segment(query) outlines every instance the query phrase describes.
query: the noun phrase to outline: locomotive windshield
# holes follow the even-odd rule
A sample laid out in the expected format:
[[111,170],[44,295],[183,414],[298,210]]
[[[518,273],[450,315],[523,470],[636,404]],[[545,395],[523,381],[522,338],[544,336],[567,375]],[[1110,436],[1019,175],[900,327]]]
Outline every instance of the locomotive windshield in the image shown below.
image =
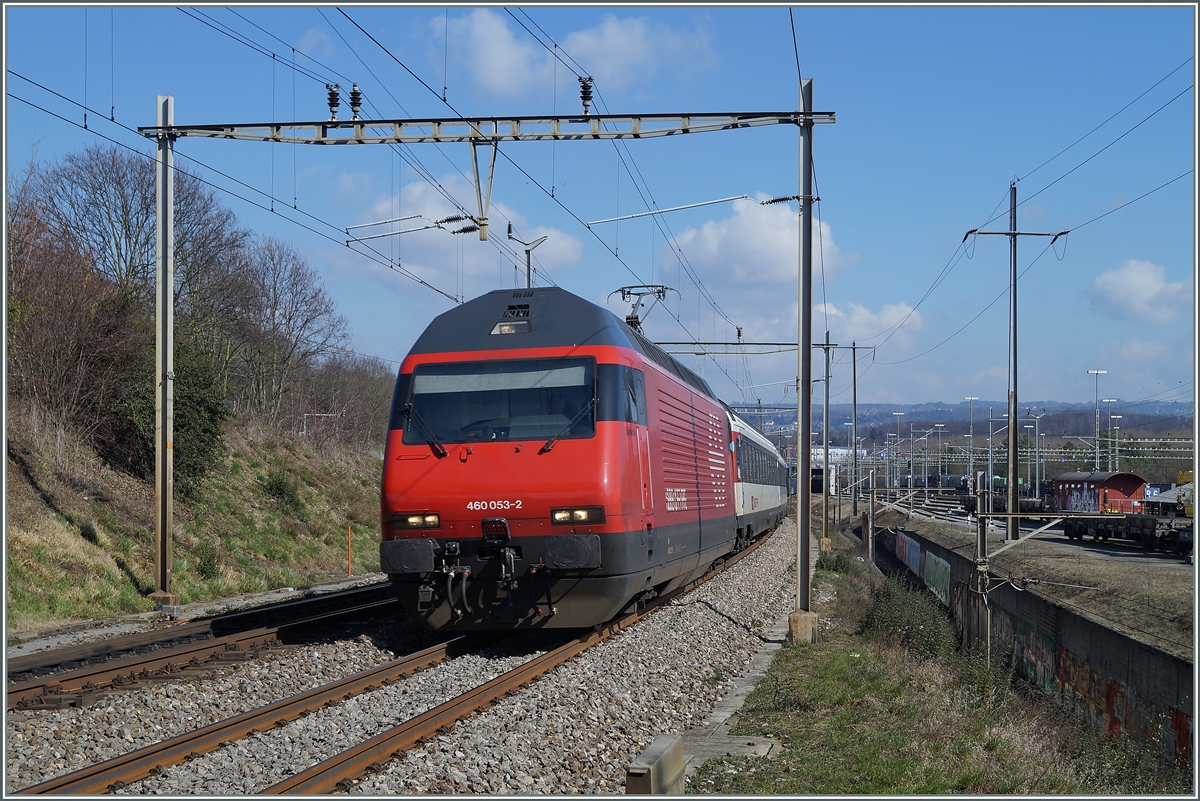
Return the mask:
[[[499,440],[571,439],[591,437],[595,434],[594,360],[586,358],[495,361],[418,365],[412,376],[412,408],[442,443],[453,443]],[[418,426],[408,425],[402,438],[405,444],[422,444],[427,437]]]

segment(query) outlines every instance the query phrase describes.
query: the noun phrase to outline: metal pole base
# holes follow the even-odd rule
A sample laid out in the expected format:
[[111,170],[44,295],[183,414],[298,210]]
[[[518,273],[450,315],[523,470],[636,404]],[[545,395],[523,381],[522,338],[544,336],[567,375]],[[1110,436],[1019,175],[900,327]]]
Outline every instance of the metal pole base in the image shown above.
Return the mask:
[[164,606],[177,606],[179,603],[179,595],[164,591],[155,591],[148,598],[156,604],[156,611],[160,611]]
[[789,614],[789,629],[788,642],[792,644],[810,644],[814,642],[817,625],[817,613],[796,610]]

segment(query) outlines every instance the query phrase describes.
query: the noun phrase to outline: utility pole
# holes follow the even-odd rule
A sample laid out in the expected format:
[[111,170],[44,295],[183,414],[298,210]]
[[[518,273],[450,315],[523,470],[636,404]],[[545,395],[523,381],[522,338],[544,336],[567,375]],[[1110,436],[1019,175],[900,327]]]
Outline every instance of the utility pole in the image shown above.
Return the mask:
[[156,188],[156,427],[156,467],[155,471],[156,503],[156,564],[155,589],[150,598],[159,609],[177,611],[179,597],[172,590],[173,469],[173,329],[174,222],[173,215],[174,197],[173,136],[161,129],[173,125],[173,95],[157,95],[156,100],[156,120],[161,131],[157,137]]
[[1017,419],[1018,377],[1017,320],[1017,238],[1021,235],[1054,237],[1051,244],[1059,237],[1070,232],[1046,233],[1018,232],[1017,227],[1017,202],[1016,181],[1010,183],[1010,229],[1005,232],[988,232],[975,229],[967,232],[963,241],[973,234],[982,235],[999,235],[1008,236],[1010,240],[1010,311],[1009,393],[1008,405],[1010,422],[1008,434],[1008,485],[1007,489],[1008,509],[1006,540],[1013,541],[1019,539],[1019,519],[1015,516],[1019,508],[1016,493],[1017,469],[1017,437],[1016,426],[1012,423]]
[[800,83],[801,139],[799,157],[800,187],[799,213],[800,239],[798,299],[797,455],[797,516],[798,536],[796,609],[789,617],[789,634],[792,642],[812,643],[816,628],[816,615],[811,610],[810,548],[811,458],[812,255],[812,137],[813,133],[812,100],[812,79]]
[[892,413],[896,418],[897,427],[896,440],[896,445],[894,457],[894,461],[896,465],[896,473],[895,488],[900,489],[900,469],[899,454],[901,446],[901,438],[900,417],[904,415],[904,412],[894,412]]

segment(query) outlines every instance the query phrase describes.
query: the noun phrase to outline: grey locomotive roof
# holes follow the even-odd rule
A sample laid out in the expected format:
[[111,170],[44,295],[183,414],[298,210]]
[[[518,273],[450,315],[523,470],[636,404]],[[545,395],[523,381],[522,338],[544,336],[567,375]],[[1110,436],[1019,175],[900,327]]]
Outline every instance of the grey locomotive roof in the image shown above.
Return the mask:
[[1145,480],[1135,474],[1124,471],[1113,471],[1111,472],[1077,472],[1061,474],[1051,479],[1054,481],[1076,481],[1103,482],[1116,476],[1127,475],[1144,482]]
[[[570,346],[609,346],[624,347],[640,352],[708,396],[716,398],[707,382],[640,335],[610,311],[558,287],[495,290],[460,305],[436,317],[413,345],[410,354],[493,350],[497,351]],[[529,322],[527,333],[491,334],[497,322]]]

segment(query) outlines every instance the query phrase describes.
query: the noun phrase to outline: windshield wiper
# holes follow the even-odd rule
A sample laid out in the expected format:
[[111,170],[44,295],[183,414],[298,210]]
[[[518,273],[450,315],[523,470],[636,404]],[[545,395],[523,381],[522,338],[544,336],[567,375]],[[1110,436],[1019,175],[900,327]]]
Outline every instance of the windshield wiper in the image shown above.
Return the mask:
[[584,414],[592,408],[596,402],[595,397],[586,404],[576,414],[561,430],[549,439],[545,443],[538,452],[540,454],[545,453],[550,451],[557,440],[561,438],[577,424],[583,418]]
[[415,409],[415,404],[410,402],[406,406],[404,412],[407,417],[411,420],[415,420],[426,438],[427,443],[429,444],[439,458],[447,456],[448,452],[440,442],[436,435],[432,432]]

